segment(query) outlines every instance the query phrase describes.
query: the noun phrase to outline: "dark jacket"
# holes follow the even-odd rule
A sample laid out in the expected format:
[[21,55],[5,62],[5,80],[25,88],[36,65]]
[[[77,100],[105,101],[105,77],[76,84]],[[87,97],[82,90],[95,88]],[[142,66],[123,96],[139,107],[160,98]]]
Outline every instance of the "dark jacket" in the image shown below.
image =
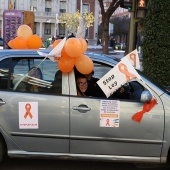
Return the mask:
[[105,95],[102,90],[99,86],[98,87],[97,81],[100,79],[92,77],[90,81],[88,81],[88,87],[85,93],[87,96],[100,97],[105,97]]

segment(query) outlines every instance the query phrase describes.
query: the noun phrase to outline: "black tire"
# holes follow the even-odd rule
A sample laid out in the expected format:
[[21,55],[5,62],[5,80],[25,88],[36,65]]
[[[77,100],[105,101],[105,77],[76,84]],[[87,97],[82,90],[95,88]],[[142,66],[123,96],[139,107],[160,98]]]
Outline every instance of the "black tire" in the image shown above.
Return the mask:
[[5,154],[5,147],[4,142],[1,136],[0,137],[0,163],[3,159]]

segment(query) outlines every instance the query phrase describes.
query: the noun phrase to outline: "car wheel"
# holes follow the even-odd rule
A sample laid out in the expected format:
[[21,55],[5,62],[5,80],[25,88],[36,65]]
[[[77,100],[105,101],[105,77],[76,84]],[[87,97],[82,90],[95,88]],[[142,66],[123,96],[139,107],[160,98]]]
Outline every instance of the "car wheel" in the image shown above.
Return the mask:
[[5,145],[3,140],[1,136],[0,137],[0,163],[3,159],[5,154]]

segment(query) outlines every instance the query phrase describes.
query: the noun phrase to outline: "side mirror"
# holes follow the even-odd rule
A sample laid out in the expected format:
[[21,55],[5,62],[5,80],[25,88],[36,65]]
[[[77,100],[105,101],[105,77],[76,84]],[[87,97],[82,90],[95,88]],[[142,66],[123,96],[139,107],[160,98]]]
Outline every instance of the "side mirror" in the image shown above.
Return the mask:
[[141,94],[141,102],[147,102],[151,101],[152,97],[153,98],[152,94],[148,91],[143,91]]

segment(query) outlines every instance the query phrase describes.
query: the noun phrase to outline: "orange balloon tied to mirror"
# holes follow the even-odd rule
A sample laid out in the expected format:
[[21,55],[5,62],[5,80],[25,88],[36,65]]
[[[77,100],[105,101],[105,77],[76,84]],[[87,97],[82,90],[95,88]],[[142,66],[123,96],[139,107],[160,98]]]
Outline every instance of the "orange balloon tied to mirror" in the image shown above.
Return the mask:
[[39,36],[34,34],[35,35],[32,35],[28,38],[27,43],[28,48],[31,49],[39,49],[42,45],[42,40]]
[[52,48],[55,48],[62,40],[63,39],[58,39],[56,40],[55,40],[52,46]]
[[88,45],[85,39],[81,38],[79,38],[80,43],[81,42],[83,50],[83,53],[86,52],[86,51],[88,47]]
[[17,30],[17,36],[20,37],[21,37],[27,40],[31,35],[33,35],[32,29],[28,26],[28,25],[24,24],[20,26],[19,26]]
[[75,61],[74,58],[72,58],[67,56],[63,56],[59,59],[58,64],[58,66],[59,70],[65,73],[67,73],[71,71],[73,69]]
[[92,72],[94,68],[94,65],[92,59],[87,56],[83,54],[81,56],[75,59],[75,66],[78,71],[83,74],[88,74]]
[[79,57],[82,53],[83,55],[83,49],[81,43],[78,38],[69,38],[66,42],[63,49],[67,54],[68,56],[73,57]]
[[24,38],[20,37],[15,37],[17,38],[13,39],[12,43],[13,45],[13,49],[26,49],[27,47],[27,42]]

